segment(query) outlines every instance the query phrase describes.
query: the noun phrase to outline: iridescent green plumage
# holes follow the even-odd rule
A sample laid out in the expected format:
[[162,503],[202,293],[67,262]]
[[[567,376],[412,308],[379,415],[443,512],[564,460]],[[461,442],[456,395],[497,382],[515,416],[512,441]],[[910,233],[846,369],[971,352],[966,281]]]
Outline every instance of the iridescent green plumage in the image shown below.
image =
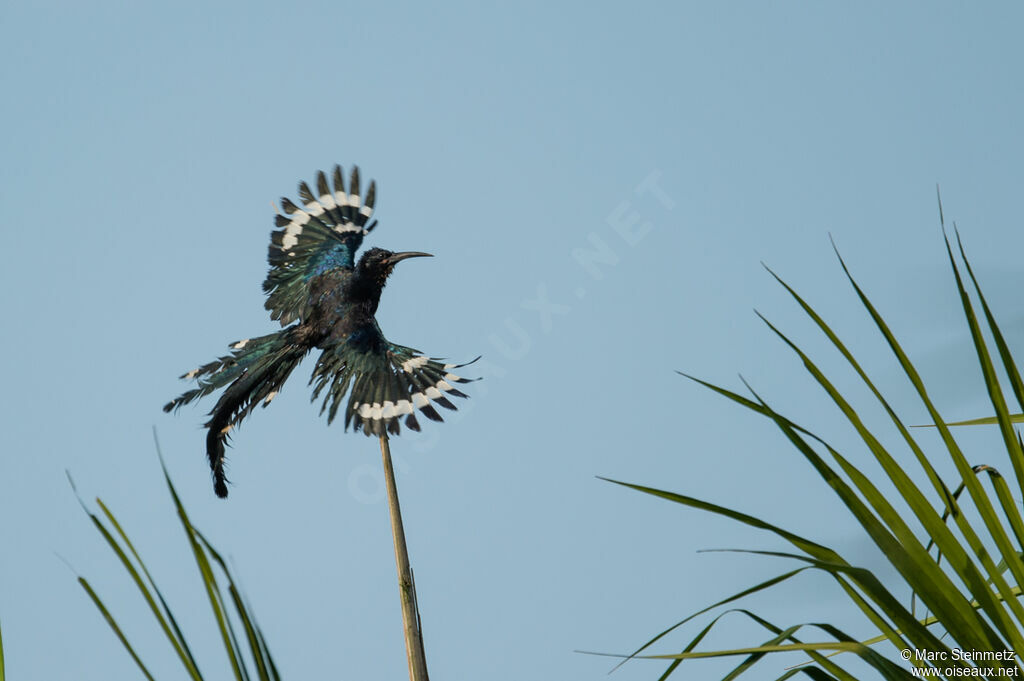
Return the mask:
[[399,434],[402,418],[409,429],[420,430],[415,414],[418,410],[431,420],[442,420],[433,405],[456,409],[444,394],[467,397],[451,384],[469,381],[449,372],[455,366],[422,356],[418,351],[387,341],[374,318],[384,285],[395,265],[405,259],[430,255],[418,252],[397,253],[377,248],[368,250],[356,263],[354,254],[376,222],[369,223],[376,197],[376,185],[371,181],[364,201],[360,194],[358,168],[353,168],[347,193],[339,166],[334,168],[332,190],[323,171],[317,175],[316,196],[305,182],[299,184],[300,207],[285,198],[272,235],[268,259],[271,267],[263,287],[268,296],[266,307],[285,328],[275,333],[232,344],[232,353],[182,376],[199,384],[163,407],[168,412],[220,389],[224,389],[208,420],[207,451],[218,496],[228,495],[223,463],[228,433],[261,403],[268,405],[304,356],[315,347],[322,350],[310,381],[314,385],[313,400],[324,394],[321,412],[328,411],[329,423],[345,405],[345,425],[369,434]]
[[376,185],[372,180],[364,202],[360,194],[358,167],[352,167],[348,193],[344,185],[342,169],[336,165],[333,174],[333,191],[329,186],[326,176],[321,170],[317,178],[318,195],[314,196],[308,185],[301,181],[298,189],[302,203],[301,208],[284,196],[280,201],[284,214],[275,215],[276,230],[272,233],[268,256],[271,268],[263,284],[263,290],[268,296],[265,306],[271,313],[271,317],[285,326],[304,317],[307,310],[309,285],[313,278],[334,269],[351,269],[354,265],[354,256],[364,238],[376,225],[376,221],[368,224],[376,202]]

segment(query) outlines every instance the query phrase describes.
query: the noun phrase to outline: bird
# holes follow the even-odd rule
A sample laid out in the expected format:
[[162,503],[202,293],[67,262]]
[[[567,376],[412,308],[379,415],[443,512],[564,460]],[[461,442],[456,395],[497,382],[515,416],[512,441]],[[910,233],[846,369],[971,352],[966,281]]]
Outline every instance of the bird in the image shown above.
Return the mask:
[[166,413],[223,389],[206,422],[206,451],[217,497],[228,497],[225,461],[229,433],[259,405],[268,406],[299,363],[314,349],[321,350],[309,381],[313,403],[324,394],[320,412],[331,424],[342,409],[345,428],[383,437],[400,434],[402,420],[410,430],[419,431],[418,413],[433,421],[443,421],[434,404],[453,411],[457,408],[447,397],[468,397],[454,385],[474,381],[451,372],[472,362],[454,365],[425,355],[418,350],[388,341],[375,318],[384,285],[399,262],[432,255],[421,251],[391,251],[376,247],[365,251],[357,261],[355,256],[364,239],[375,227],[376,182],[372,180],[363,196],[358,167],[353,165],[346,189],[342,167],[335,165],[330,183],[324,171],[317,172],[315,193],[305,181],[298,184],[299,204],[282,196],[268,252],[269,271],[263,283],[265,307],[282,328],[276,332],[230,343],[230,353],[181,375],[197,385],[162,407]]

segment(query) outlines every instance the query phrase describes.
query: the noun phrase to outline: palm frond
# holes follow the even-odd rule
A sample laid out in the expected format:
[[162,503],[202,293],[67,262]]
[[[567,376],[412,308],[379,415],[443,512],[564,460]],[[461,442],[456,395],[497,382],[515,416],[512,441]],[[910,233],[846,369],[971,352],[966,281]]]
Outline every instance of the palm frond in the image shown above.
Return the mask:
[[[203,588],[228,658],[231,675],[238,681],[279,681],[280,677],[251,607],[243,596],[235,578],[224,559],[192,523],[160,457],[165,481],[194,560],[202,578]],[[202,681],[204,677],[173,612],[141,557],[117,518],[101,499],[95,499],[101,513],[91,511],[75,490],[81,505],[109,547],[117,557],[150,610],[189,678],[195,681]],[[80,576],[78,580],[145,677],[153,681],[154,677],[128,639],[126,633],[87,579]],[[239,622],[244,633],[241,641],[235,630]],[[4,678],[0,669],[0,681]]]
[[[1023,669],[1017,658],[972,662],[952,651],[1024,651],[1024,605],[1019,601],[1024,577],[1024,523],[1017,499],[1024,488],[1024,442],[1015,427],[1024,417],[1012,413],[999,376],[1007,378],[1017,410],[1024,411],[1024,380],[986,300],[957,233],[957,248],[944,239],[957,291],[994,416],[960,423],[990,423],[998,425],[1005,453],[1013,472],[1012,484],[994,465],[971,463],[939,411],[914,364],[837,251],[839,262],[859,301],[909,381],[941,441],[939,449],[927,451],[840,338],[813,307],[780,277],[769,270],[873,396],[875,406],[881,406],[899,437],[892,444],[864,421],[855,407],[807,352],[763,316],[766,325],[793,353],[858,436],[857,456],[845,452],[777,410],[747,384],[749,397],[691,376],[697,383],[772,421],[791,446],[812,466],[914,594],[911,604],[904,604],[871,570],[851,564],[837,551],[746,513],[683,494],[615,480],[611,482],[772,533],[797,551],[743,551],[800,562],[803,566],[741,591],[687,617],[648,640],[626,659],[637,657],[673,660],[660,679],[669,677],[685,659],[742,655],[745,659],[724,678],[734,679],[774,652],[801,651],[808,656],[808,664],[781,670],[778,680],[800,673],[815,679],[856,679],[835,654],[849,652],[872,668],[873,678],[912,679],[910,666],[933,666],[928,660],[900,658],[896,651],[934,651],[943,661],[932,678],[955,678],[995,669],[987,675],[1019,675]],[[694,618],[796,577],[809,568],[829,575],[877,633],[864,642],[825,622],[781,627],[743,608],[719,614],[677,653],[652,654],[653,646]],[[762,644],[701,652],[696,646],[724,614],[741,612],[773,634]],[[940,460],[954,465],[956,477],[947,481],[938,473]],[[795,638],[800,629],[813,630],[821,640],[805,641]],[[917,600],[932,614],[923,618],[914,613]],[[915,471],[902,451],[909,452],[918,466]],[[874,645],[886,641],[892,646],[877,650]],[[992,352],[981,319],[996,349]],[[864,455],[876,468],[868,473]],[[890,485],[899,496],[882,491]]]

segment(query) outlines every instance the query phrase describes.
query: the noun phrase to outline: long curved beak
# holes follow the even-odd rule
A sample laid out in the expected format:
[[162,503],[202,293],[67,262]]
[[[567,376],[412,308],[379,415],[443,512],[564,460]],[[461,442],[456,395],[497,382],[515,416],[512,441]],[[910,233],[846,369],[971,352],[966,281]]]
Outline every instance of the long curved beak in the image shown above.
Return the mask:
[[409,258],[418,257],[433,257],[432,254],[421,252],[409,251],[411,252],[402,252],[394,253],[388,257],[388,262],[392,265]]

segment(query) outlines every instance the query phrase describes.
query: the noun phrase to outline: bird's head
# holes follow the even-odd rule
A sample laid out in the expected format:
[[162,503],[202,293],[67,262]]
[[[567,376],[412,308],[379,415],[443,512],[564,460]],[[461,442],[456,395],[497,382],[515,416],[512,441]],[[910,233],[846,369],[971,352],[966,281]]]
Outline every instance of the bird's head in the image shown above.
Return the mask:
[[379,248],[371,248],[361,256],[357,266],[357,276],[367,282],[371,282],[379,287],[383,287],[396,264],[406,259],[416,257],[432,257],[432,254],[412,251],[406,252],[394,252]]

